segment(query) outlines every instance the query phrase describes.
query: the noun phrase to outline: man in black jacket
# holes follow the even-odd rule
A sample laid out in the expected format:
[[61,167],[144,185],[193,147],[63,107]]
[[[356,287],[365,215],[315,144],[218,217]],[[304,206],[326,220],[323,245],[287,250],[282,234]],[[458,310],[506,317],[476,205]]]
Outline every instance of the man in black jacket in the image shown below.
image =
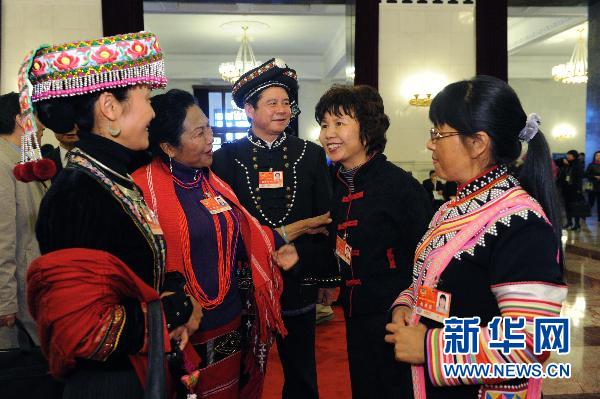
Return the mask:
[[[299,220],[323,214],[328,211],[332,192],[324,150],[316,144],[299,139],[286,130],[291,119],[299,113],[297,106],[297,74],[280,59],[272,59],[243,75],[234,85],[232,92],[233,98],[238,107],[244,108],[251,124],[248,136],[231,143],[226,143],[214,154],[212,170],[232,187],[242,204],[264,225],[282,229],[284,241],[286,237],[284,226]],[[284,339],[278,338],[277,343],[285,379],[282,397],[307,399],[318,398],[315,355],[315,304],[317,300],[326,305],[332,301],[333,287],[339,284],[336,263],[325,235],[304,235],[294,241],[300,258],[299,264],[291,271],[283,273],[284,291],[281,299],[283,318],[288,334]]]
[[76,128],[75,130],[65,133],[55,133],[55,136],[59,143],[59,146],[47,154],[47,158],[51,159],[55,163],[57,168],[57,172],[52,179],[53,182],[57,176],[67,163],[67,157],[68,153],[72,150],[79,139]]
[[429,179],[423,180],[422,184],[429,197],[435,212],[444,202],[443,195],[444,185],[441,181],[437,180],[437,176],[434,170],[430,170],[429,175]]

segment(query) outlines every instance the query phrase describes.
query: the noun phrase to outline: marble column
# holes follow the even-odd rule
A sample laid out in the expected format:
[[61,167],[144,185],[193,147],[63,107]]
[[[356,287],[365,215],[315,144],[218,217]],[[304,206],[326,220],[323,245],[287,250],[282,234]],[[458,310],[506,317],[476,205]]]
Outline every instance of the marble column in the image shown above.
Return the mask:
[[379,2],[373,1],[357,0],[355,4],[355,31],[354,42],[355,40],[354,55],[355,77],[354,84],[366,84],[378,88],[379,52],[379,21]]
[[478,75],[489,75],[497,77],[505,81],[508,80],[507,30],[507,0],[496,0],[492,1],[478,1],[475,3],[476,33],[476,70]]
[[587,88],[586,111],[586,164],[591,161],[594,152],[600,150],[600,0],[593,0],[589,2],[588,9],[588,77]]
[[125,1],[119,0],[102,0],[102,16],[103,32],[104,36],[109,36],[134,32],[138,32],[144,30],[143,0],[129,0]]

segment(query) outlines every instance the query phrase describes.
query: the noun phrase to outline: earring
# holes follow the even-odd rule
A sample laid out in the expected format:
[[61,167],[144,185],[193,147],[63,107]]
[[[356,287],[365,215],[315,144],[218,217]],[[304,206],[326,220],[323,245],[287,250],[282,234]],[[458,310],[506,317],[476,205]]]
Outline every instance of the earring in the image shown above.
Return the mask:
[[173,174],[172,163],[172,159],[169,155],[169,169],[171,173],[172,174]]
[[114,138],[118,137],[120,135],[121,131],[121,130],[117,128],[118,129],[113,129],[110,122],[109,121],[108,131],[110,135]]

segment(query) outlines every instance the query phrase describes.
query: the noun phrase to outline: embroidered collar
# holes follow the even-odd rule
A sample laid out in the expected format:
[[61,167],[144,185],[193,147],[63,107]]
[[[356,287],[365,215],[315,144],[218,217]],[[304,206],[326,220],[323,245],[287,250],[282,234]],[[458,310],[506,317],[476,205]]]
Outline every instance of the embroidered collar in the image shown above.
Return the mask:
[[113,196],[121,205],[126,214],[130,217],[146,240],[153,254],[154,259],[153,276],[153,287],[158,290],[163,281],[164,277],[166,254],[166,245],[163,237],[162,232],[155,232],[153,226],[159,224],[156,216],[148,207],[145,202],[141,193],[134,183],[131,188],[122,185],[115,180],[111,179],[112,175],[104,173],[105,169],[98,164],[96,160],[90,157],[80,149],[75,148],[70,154],[69,166],[82,171],[94,179],[104,188],[110,192]]
[[498,179],[504,177],[508,171],[507,165],[501,165],[499,166],[495,166],[485,171],[465,184],[458,186],[457,201],[460,201],[473,194],[481,191],[494,184]]
[[370,160],[371,158],[367,159],[364,163],[362,163],[349,169],[346,169],[342,164],[340,167],[340,173],[345,174],[350,174],[354,175],[358,170],[360,168]]
[[96,134],[83,134],[75,147],[79,149],[115,172],[121,175],[126,176],[134,170],[134,165],[135,151],[132,150],[114,141],[100,136]]
[[[422,251],[418,252],[413,273],[413,282],[417,279],[423,267],[427,270],[432,262],[425,262],[431,251],[436,250],[444,246],[455,237],[458,231],[456,229],[450,228],[442,234],[433,236],[434,231],[442,224],[446,222],[448,226],[454,226],[469,215],[479,211],[485,205],[503,196],[520,185],[519,181],[513,176],[509,174],[506,166],[502,165],[487,171],[462,187],[459,197],[455,200],[444,204],[436,214],[430,223],[428,231],[419,243],[418,247],[425,245]],[[498,234],[497,228],[499,224],[510,226],[514,217],[520,217],[526,219],[532,214],[538,217],[543,216],[533,209],[524,209],[498,219],[484,228],[470,244],[462,248],[454,254],[454,258],[458,260],[466,253],[473,256],[477,248],[486,246],[486,240]]]
[[268,143],[258,137],[249,129],[248,132],[247,138],[254,146],[265,149],[274,149],[280,146],[284,142],[288,135],[284,132],[276,139],[272,143]]

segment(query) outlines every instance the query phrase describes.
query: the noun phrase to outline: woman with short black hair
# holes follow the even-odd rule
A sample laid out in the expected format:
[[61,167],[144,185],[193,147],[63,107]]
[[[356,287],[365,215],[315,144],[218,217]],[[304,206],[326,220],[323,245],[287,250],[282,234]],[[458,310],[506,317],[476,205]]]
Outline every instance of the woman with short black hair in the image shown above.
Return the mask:
[[388,161],[383,153],[387,141],[386,133],[390,124],[381,97],[375,89],[369,86],[334,86],[323,95],[316,107],[315,116],[321,127],[320,140],[329,158],[336,163],[333,199],[331,213],[333,221],[330,234],[332,248],[336,250],[342,281],[340,300],[344,308],[348,354],[353,399],[380,397],[384,398],[405,397],[410,394],[410,370],[394,361],[392,353],[384,342],[385,326],[390,318],[388,310],[397,295],[411,283],[412,259],[418,241],[424,232],[431,214],[431,204],[421,184],[405,171]]
[[[397,298],[386,341],[393,344],[396,358],[404,364],[411,364],[415,399],[431,398],[456,399],[499,397],[540,398],[541,379],[508,379],[501,375],[481,377],[448,375],[443,371],[456,364],[491,364],[500,366],[517,363],[544,363],[551,352],[534,350],[532,333],[535,317],[557,317],[568,290],[562,280],[561,228],[548,145],[539,127],[540,119],[536,114],[526,115],[516,94],[505,82],[493,77],[478,76],[472,79],[449,84],[433,100],[428,114],[433,126],[426,146],[432,153],[434,167],[439,177],[460,183],[456,199],[444,204],[436,214],[416,251],[412,285]],[[477,345],[457,350],[444,342],[444,322],[453,317],[480,319]],[[522,337],[516,341],[521,347],[505,351],[492,344],[501,332],[506,316],[515,327],[511,332]],[[518,179],[508,174],[508,166],[520,156],[523,143],[527,143],[527,154]],[[431,306],[440,305],[439,311],[431,312]],[[446,311],[440,308],[443,295]]]

